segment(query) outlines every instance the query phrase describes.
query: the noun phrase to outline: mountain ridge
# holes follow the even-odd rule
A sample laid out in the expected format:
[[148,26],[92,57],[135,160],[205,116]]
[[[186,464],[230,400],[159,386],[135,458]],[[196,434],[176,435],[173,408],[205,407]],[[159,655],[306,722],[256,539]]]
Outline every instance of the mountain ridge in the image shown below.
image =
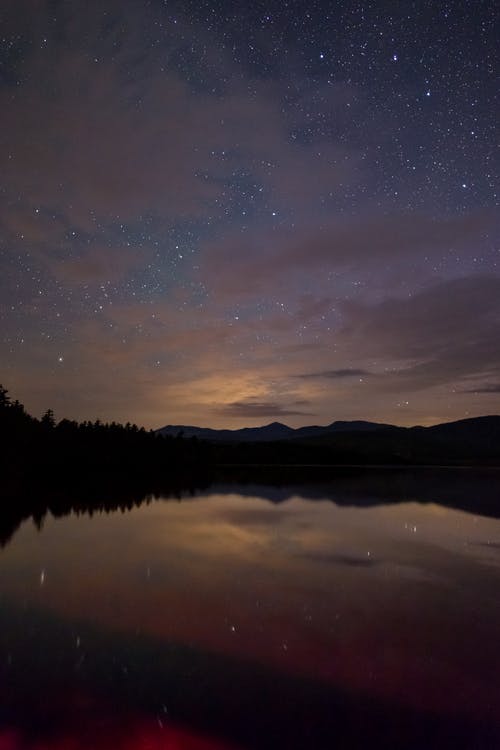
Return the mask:
[[422,432],[435,436],[441,435],[448,438],[462,437],[469,432],[471,438],[476,434],[482,434],[490,429],[494,432],[498,429],[498,434],[500,438],[500,415],[485,415],[462,419],[430,426],[417,425],[410,427],[403,427],[385,423],[372,422],[364,420],[336,420],[327,425],[313,425],[294,428],[276,421],[259,427],[246,427],[233,430],[206,428],[189,425],[167,425],[154,431],[158,434],[176,436],[181,434],[186,438],[195,437],[199,439],[217,442],[268,442],[273,441],[311,439],[332,436],[342,433],[372,433],[384,431],[400,432],[406,434],[414,432]]

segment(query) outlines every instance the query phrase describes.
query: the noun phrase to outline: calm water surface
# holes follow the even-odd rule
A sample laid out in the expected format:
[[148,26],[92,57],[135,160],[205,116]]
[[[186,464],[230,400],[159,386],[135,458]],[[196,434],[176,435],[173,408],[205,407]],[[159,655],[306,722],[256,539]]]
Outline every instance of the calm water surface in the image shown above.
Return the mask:
[[230,748],[500,748],[500,520],[408,496],[374,504],[335,503],[335,490],[281,491],[271,488],[223,486],[185,500],[155,500],[129,511],[46,519],[40,531],[27,520],[0,553],[0,750],[105,750],[194,750]]

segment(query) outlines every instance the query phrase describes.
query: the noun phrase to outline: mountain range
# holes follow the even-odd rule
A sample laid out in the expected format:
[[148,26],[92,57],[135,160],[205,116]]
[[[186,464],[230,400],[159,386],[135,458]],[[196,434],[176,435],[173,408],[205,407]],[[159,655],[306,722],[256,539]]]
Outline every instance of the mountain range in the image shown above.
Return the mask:
[[426,427],[420,426],[406,427],[363,421],[337,421],[325,426],[312,425],[294,429],[277,421],[264,426],[231,430],[218,430],[178,425],[167,425],[156,432],[171,437],[181,435],[185,438],[197,437],[210,447],[213,464],[229,465],[337,465],[344,464],[468,465],[500,466],[500,416],[482,416]]
[[157,430],[159,434],[173,436],[181,435],[186,438],[194,437],[213,442],[238,443],[248,443],[286,441],[314,442],[319,439],[321,443],[338,436],[367,438],[374,437],[386,439],[390,437],[402,439],[406,436],[419,437],[448,442],[472,442],[500,444],[500,416],[492,415],[471,418],[429,426],[400,427],[395,425],[358,420],[354,421],[335,421],[328,425],[322,426],[314,425],[294,429],[277,421],[260,427],[252,427],[233,430],[205,428],[181,425],[168,425]]
[[311,438],[342,432],[372,432],[384,429],[394,428],[394,425],[382,424],[360,420],[358,421],[337,421],[325,426],[306,426],[294,429],[277,421],[260,427],[252,427],[233,430],[225,429],[200,428],[195,426],[175,425],[168,425],[157,430],[158,434],[176,436],[182,434],[184,438],[196,437],[203,440],[229,442],[263,442]]

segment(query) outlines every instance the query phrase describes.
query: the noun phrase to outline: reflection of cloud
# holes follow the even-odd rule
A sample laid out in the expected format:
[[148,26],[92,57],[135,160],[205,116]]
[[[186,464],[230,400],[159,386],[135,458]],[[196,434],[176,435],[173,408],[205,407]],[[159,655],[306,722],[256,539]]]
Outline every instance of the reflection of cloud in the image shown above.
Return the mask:
[[227,511],[222,515],[225,519],[232,523],[254,526],[269,525],[270,526],[284,522],[288,520],[288,511],[274,508],[268,510],[256,508],[232,509]]
[[[119,655],[129,653],[128,641],[121,641],[116,634],[127,630],[139,655],[151,653],[138,647],[138,632],[157,638],[159,660],[146,657],[147,681],[154,704],[157,686],[151,675],[151,664],[158,666],[162,690],[187,673],[182,658],[183,643],[216,658],[199,663],[199,674],[216,676],[214,685],[224,685],[220,656],[228,653],[238,657],[238,671],[256,661],[257,691],[262,686],[262,664],[279,666],[273,675],[286,673],[284,685],[294,673],[328,680],[353,693],[371,688],[401,702],[401,685],[408,686],[404,702],[426,701],[426,706],[443,707],[455,703],[454,710],[472,712],[471,694],[479,702],[487,698],[499,671],[494,622],[488,615],[499,581],[477,567],[477,557],[464,543],[487,539],[493,522],[448,510],[437,516],[432,507],[409,504],[360,510],[338,508],[328,503],[306,503],[297,498],[279,510],[285,524],[275,527],[259,523],[259,516],[269,508],[264,501],[235,494],[231,498],[214,495],[187,503],[153,503],[126,514],[100,515],[55,520],[48,516],[41,538],[33,528],[27,527],[25,545],[13,547],[1,576],[8,582],[5,597],[17,590],[23,612],[40,605],[40,597],[29,583],[44,546],[44,565],[53,573],[43,595],[45,608],[58,613],[72,632],[91,616],[93,626],[106,630]],[[467,648],[471,632],[477,636],[490,634],[483,657],[492,678],[456,697],[443,688],[456,685],[457,674],[477,674],[477,655]],[[444,647],[437,696],[428,692],[436,671],[425,655]],[[232,512],[255,512],[256,525],[239,528]],[[385,564],[367,571],[364,550]],[[403,527],[409,516],[419,529],[416,535]],[[470,605],[474,580],[480,584],[473,609]],[[463,627],[455,629],[457,606],[463,613]],[[450,600],[447,581],[443,587],[440,577],[457,585]],[[156,573],[170,565],[170,580]],[[384,679],[365,680],[371,671]],[[97,652],[110,655],[105,643]],[[67,559],[78,559],[79,565],[67,565]],[[129,695],[128,680],[119,682]],[[75,662],[68,651],[70,672]],[[453,601],[452,607],[441,606],[442,601]],[[339,550],[332,560],[329,550]]]

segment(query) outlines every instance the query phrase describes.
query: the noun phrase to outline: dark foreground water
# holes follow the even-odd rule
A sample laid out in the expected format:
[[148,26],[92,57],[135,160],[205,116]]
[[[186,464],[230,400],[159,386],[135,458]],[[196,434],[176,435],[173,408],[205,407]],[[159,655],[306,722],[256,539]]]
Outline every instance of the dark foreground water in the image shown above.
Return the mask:
[[499,477],[493,472],[475,482],[473,473],[422,481],[422,476],[383,475],[364,473],[363,477],[299,488],[219,485],[189,500],[154,500],[130,511],[47,517],[40,531],[27,520],[0,553],[0,750],[215,750],[225,748],[462,748],[482,750],[500,748],[500,519]]

